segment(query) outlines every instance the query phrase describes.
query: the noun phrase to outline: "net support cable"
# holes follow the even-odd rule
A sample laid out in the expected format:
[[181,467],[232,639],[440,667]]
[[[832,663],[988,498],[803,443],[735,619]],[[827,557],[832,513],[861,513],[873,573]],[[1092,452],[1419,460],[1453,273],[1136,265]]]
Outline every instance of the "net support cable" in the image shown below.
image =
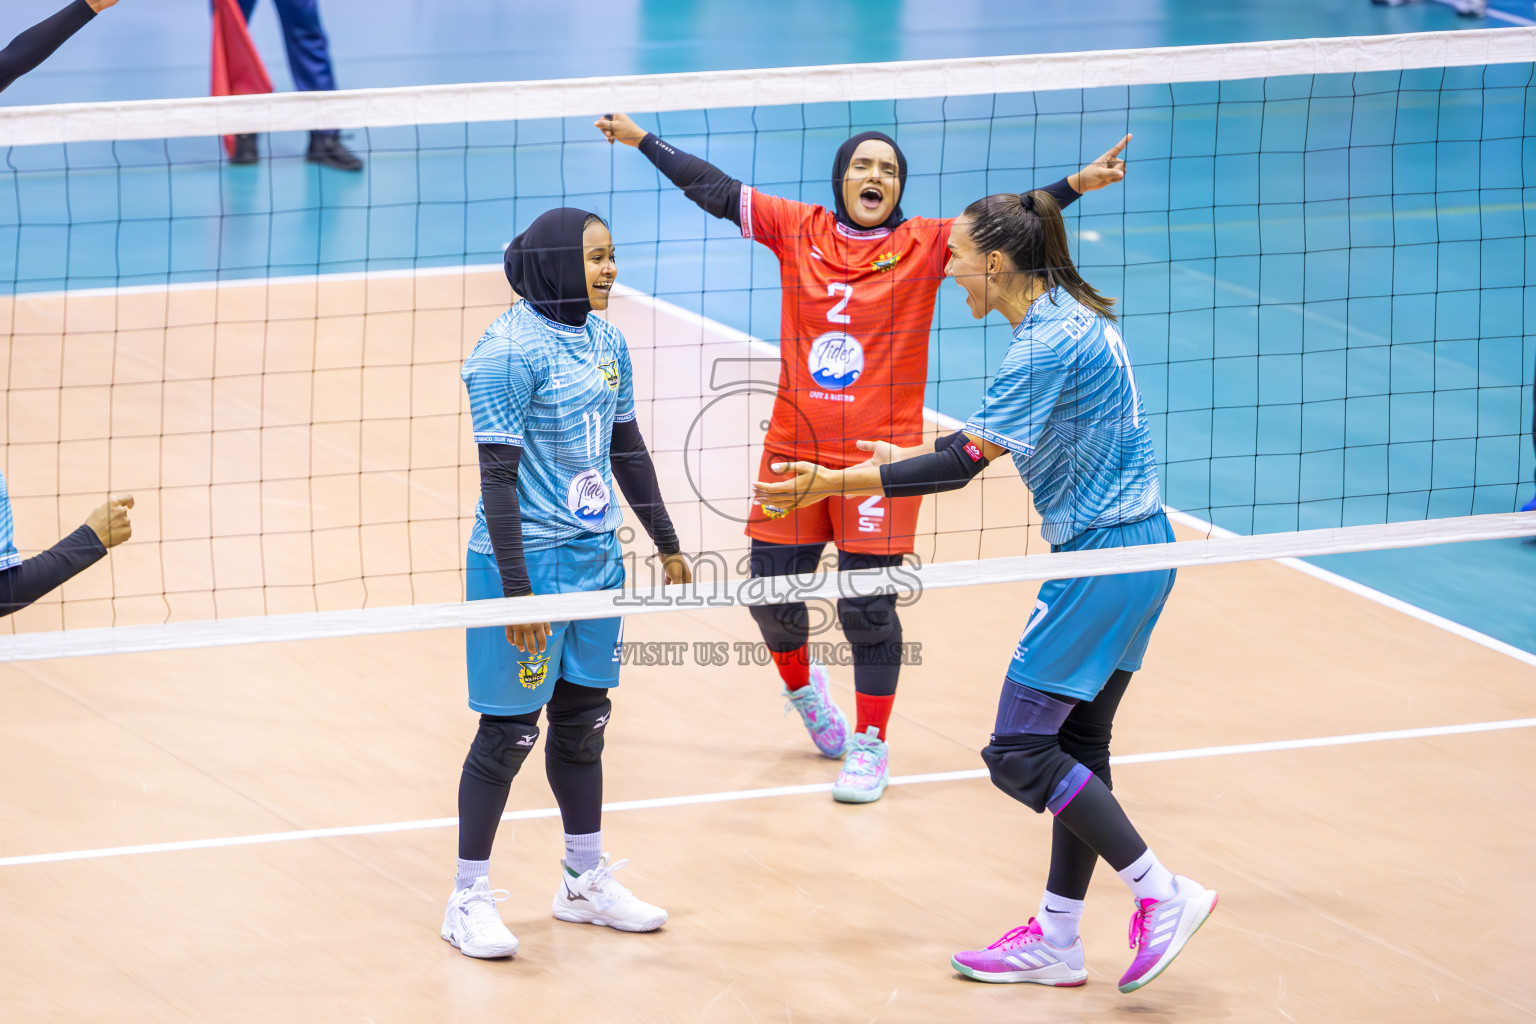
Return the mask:
[[0,636],[0,662],[136,653],[452,629],[662,613],[712,607],[767,605],[881,593],[916,594],[929,590],[1103,575],[1479,540],[1536,537],[1536,512],[1503,514],[1247,536],[1218,536],[1201,540],[938,563],[922,566],[820,573],[812,577],[743,578],[682,585],[339,611],[331,611]]

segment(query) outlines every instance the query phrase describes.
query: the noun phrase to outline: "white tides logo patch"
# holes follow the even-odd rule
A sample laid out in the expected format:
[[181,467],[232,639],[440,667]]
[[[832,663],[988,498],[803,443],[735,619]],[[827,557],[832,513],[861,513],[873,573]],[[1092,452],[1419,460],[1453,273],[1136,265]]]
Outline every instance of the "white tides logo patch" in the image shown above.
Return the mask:
[[817,384],[830,390],[840,390],[853,384],[862,373],[864,366],[864,352],[859,342],[850,335],[840,331],[830,331],[816,338],[809,348],[808,367]]
[[599,472],[594,469],[588,469],[573,478],[568,488],[566,500],[568,510],[582,523],[595,526],[603,522],[611,502],[610,495]]

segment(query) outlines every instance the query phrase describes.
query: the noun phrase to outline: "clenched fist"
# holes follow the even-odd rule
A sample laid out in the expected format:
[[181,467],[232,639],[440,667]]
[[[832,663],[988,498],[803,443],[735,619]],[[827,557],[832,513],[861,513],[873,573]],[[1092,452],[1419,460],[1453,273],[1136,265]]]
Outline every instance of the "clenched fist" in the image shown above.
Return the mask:
[[131,494],[111,497],[91,513],[85,522],[97,535],[104,547],[109,549],[129,539],[132,532],[128,511],[134,506],[134,499]]

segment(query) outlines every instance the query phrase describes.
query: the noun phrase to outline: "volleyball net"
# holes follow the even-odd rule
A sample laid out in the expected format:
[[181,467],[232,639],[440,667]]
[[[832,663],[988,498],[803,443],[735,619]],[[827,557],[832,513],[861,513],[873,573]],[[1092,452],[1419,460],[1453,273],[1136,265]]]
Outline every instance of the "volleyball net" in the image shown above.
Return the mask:
[[[109,493],[134,493],[134,538],[50,597],[4,620],[0,660],[594,617],[821,597],[882,585],[908,590],[1536,534],[1536,515],[1515,513],[1532,485],[1532,331],[1526,190],[1536,185],[1531,109],[1536,30],[1503,29],[1144,50],[0,110],[0,330],[4,330],[5,472],[23,556],[62,537]],[[778,381],[779,277],[774,255],[698,209],[634,150],[606,143],[591,121],[614,110],[767,193],[829,206],[832,153],[853,132],[879,128],[899,140],[910,166],[901,204],[908,215],[953,216],[980,195],[1047,184],[1074,171],[1131,132],[1126,181],[1086,195],[1065,212],[1083,277],[1114,298],[1156,443],[1165,503],[1181,511],[1182,541],[1133,551],[1051,553],[1015,469],[1004,460],[966,490],[925,499],[914,566],[883,574],[823,575],[785,592],[744,586],[744,521]],[[644,533],[625,527],[631,582],[623,592],[464,603],[464,558],[479,478],[459,364],[512,298],[500,266],[503,246],[543,211],[562,204],[595,210],[613,225],[621,281],[608,314],[631,345],[639,419],[686,551],[699,554],[695,588],[661,590]],[[942,286],[929,349],[928,431],[951,430],[976,407],[1010,339],[1006,323],[972,321],[958,288]],[[367,168],[352,175],[305,163],[303,130],[341,128]],[[221,135],[264,133],[260,165],[228,166]]]

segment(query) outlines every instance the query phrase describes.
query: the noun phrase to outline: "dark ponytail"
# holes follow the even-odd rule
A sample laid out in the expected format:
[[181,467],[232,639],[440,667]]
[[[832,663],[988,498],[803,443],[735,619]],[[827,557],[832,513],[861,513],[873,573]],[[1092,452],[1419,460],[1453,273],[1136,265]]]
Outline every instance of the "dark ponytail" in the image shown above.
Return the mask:
[[1111,308],[1115,300],[1102,295],[1081,277],[1071,259],[1067,234],[1059,206],[1049,193],[1038,190],[1024,194],[1006,193],[987,196],[970,204],[964,211],[973,245],[983,254],[999,250],[1008,256],[1016,270],[1042,279],[1047,291],[1060,286],[1077,301],[1110,321],[1116,320]]

